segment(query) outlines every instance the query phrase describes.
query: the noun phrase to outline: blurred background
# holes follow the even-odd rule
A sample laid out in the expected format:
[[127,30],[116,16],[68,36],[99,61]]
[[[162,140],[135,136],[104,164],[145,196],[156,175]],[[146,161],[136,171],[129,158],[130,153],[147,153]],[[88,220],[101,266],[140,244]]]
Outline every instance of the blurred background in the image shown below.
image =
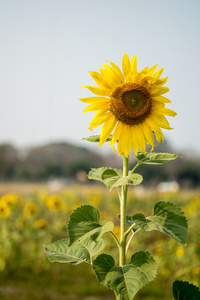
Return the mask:
[[[88,72],[96,70],[109,59],[121,67],[122,55],[127,52],[130,58],[136,54],[138,59],[138,70],[158,64],[158,68],[164,67],[163,77],[169,76],[167,84],[171,91],[166,96],[173,101],[167,107],[177,112],[177,117],[168,119],[173,130],[163,130],[166,142],[156,147],[155,152],[173,152],[183,157],[163,166],[142,166],[137,170],[145,177],[142,185],[130,190],[129,205],[135,208],[129,213],[142,212],[150,216],[154,202],[161,200],[169,200],[181,206],[186,214],[189,225],[188,248],[183,247],[159,234],[146,235],[142,233],[136,244],[132,246],[133,251],[148,249],[159,263],[158,278],[139,293],[135,299],[170,299],[171,295],[171,284],[175,279],[188,281],[200,286],[200,241],[198,217],[200,212],[200,125],[199,118],[200,104],[199,100],[200,4],[199,0],[188,1],[130,0],[121,1],[115,0],[92,1],[44,0],[26,1],[0,0],[0,148],[0,283],[0,299],[13,299],[14,295],[21,299],[113,299],[113,295],[105,288],[98,284],[92,271],[88,269],[87,276],[84,274],[87,267],[50,264],[43,253],[43,246],[60,238],[66,237],[66,229],[69,213],[79,205],[87,203],[98,207],[102,213],[102,221],[109,219],[115,223],[117,232],[119,224],[116,216],[118,212],[117,194],[107,192],[102,185],[97,185],[88,181],[87,174],[91,168],[103,166],[121,168],[121,160],[108,145],[99,146],[80,139],[100,132],[100,128],[95,129],[92,134],[87,128],[94,113],[81,114],[86,105],[77,99],[93,95],[87,89],[79,89],[85,85],[95,85]],[[115,251],[112,242],[108,242],[106,251]],[[136,163],[133,155],[131,155],[131,167]]]

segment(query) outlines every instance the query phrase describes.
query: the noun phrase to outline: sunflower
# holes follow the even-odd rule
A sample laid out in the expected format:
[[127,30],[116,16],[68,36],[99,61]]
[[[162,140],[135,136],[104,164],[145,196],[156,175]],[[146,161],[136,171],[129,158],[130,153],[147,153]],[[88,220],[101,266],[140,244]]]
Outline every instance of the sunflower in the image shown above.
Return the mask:
[[0,218],[6,218],[10,215],[11,211],[11,210],[7,203],[6,202],[1,200],[0,203]]
[[47,221],[43,219],[37,219],[34,223],[35,228],[40,229],[46,229],[46,228],[48,225]]
[[97,111],[92,120],[89,127],[90,130],[100,125],[103,125],[101,131],[99,145],[102,146],[106,141],[112,132],[112,139],[110,143],[115,151],[114,145],[118,140],[118,151],[119,155],[125,154],[128,158],[132,146],[132,149],[137,157],[138,151],[146,152],[146,144],[152,145],[151,152],[154,148],[155,137],[159,143],[164,140],[163,134],[160,128],[168,129],[172,129],[164,115],[175,117],[176,113],[172,110],[165,107],[165,103],[170,103],[171,101],[162,95],[169,91],[168,87],[163,86],[169,77],[160,78],[163,71],[163,68],[156,71],[157,65],[150,68],[146,67],[138,73],[137,68],[137,57],[133,56],[130,62],[128,55],[124,54],[122,61],[122,71],[112,62],[103,64],[103,68],[98,69],[99,72],[90,71],[90,74],[98,85],[97,87],[93,86],[85,86],[82,88],[87,88],[97,96],[82,98],[78,100],[91,104],[82,112]]
[[53,210],[57,210],[62,208],[62,203],[63,205],[62,201],[60,197],[56,195],[51,195],[53,196],[49,196],[46,200],[46,205],[49,209]]
[[38,210],[38,206],[34,203],[31,202],[27,204],[24,209],[24,214],[29,217],[35,216]]

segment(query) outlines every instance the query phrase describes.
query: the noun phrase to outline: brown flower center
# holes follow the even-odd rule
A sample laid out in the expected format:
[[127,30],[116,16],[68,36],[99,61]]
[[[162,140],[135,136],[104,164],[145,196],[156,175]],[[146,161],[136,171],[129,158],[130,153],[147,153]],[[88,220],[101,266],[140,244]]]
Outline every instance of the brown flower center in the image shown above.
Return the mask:
[[151,99],[149,94],[147,90],[143,87],[135,83],[125,83],[115,89],[111,96],[111,102],[110,106],[111,110],[118,120],[124,123],[131,125],[135,125],[143,122],[150,113],[151,107]]

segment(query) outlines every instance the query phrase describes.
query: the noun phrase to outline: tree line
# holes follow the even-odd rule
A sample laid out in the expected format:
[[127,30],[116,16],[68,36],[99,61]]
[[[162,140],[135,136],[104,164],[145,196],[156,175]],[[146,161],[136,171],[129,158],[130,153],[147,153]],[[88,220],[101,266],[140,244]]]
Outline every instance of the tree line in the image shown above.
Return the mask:
[[[42,146],[25,149],[18,149],[10,144],[0,144],[0,181],[44,181],[53,178],[60,178],[75,179],[78,172],[83,171],[88,173],[91,168],[95,168],[103,166],[110,167],[120,167],[120,162],[118,157],[114,154],[101,155],[85,148],[76,146],[68,143],[53,143]],[[144,165],[140,166],[140,172],[144,178],[143,185],[154,185],[162,181],[177,181],[182,187],[191,188],[195,188],[200,186],[200,161],[198,158],[188,159],[187,157],[159,167],[155,166],[148,167]],[[159,145],[155,152],[172,152],[168,145]],[[134,164],[134,158],[131,161],[132,167]]]

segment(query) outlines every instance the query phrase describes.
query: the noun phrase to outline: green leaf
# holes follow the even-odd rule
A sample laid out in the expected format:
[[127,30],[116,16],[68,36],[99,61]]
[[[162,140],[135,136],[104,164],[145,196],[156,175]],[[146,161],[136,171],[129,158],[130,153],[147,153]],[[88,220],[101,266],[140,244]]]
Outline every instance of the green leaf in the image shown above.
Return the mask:
[[63,239],[50,244],[45,247],[45,251],[49,260],[49,261],[54,262],[64,263],[68,263],[76,265],[81,263],[84,262],[91,264],[92,262],[92,256],[93,256],[100,252],[105,247],[103,239],[101,239],[97,242],[94,241],[89,238],[87,238],[78,243],[71,246],[69,246],[69,239]]
[[105,284],[105,280],[106,276],[111,269],[115,266],[115,262],[113,257],[107,254],[100,254],[94,261],[93,263],[93,267],[95,271],[97,277],[100,283],[101,282],[104,286]]
[[[85,137],[87,138],[82,138],[82,140],[86,140],[90,142],[99,142],[100,140],[100,135],[93,135],[95,136]],[[106,142],[110,142],[112,139],[112,135],[111,135],[107,138]]]
[[199,300],[200,298],[200,292],[198,287],[194,286],[194,285],[187,282],[179,281],[175,281],[172,286],[173,295],[175,300]]
[[161,165],[176,159],[176,158],[180,158],[182,157],[174,154],[168,153],[153,153],[155,152],[149,153],[145,153],[139,152],[137,158],[138,158],[138,162],[142,164],[148,164]]
[[108,232],[113,230],[114,226],[115,225],[111,222],[107,222],[103,227],[99,222],[100,215],[99,212],[95,207],[89,205],[85,205],[78,208],[71,214],[70,219],[68,225],[68,230],[70,242],[69,245],[71,245],[75,242],[79,242],[89,236],[93,240],[99,240],[104,233]]
[[180,208],[174,204],[169,202],[160,201],[155,204],[153,211],[153,215],[147,218],[141,213],[134,214],[131,218],[133,222],[140,226],[143,230],[148,231],[156,230],[166,234],[171,237],[178,242],[182,244],[186,244],[187,235],[187,231],[188,227],[186,218],[184,214]]
[[127,299],[132,300],[136,293],[145,285],[154,279],[156,275],[157,269],[157,264],[153,258],[148,252],[140,251],[132,256],[129,264],[123,266],[117,267],[114,266],[114,259],[109,255],[103,254],[99,256],[95,259],[93,263],[93,267],[97,276],[98,280],[104,285],[113,290]]
[[70,219],[68,225],[69,226],[76,224],[80,222],[95,222],[99,223],[100,215],[99,211],[94,207],[90,205],[83,205],[74,210],[74,212],[70,215]]
[[143,179],[141,175],[139,174],[134,173],[134,174],[129,173],[129,175],[127,176],[122,176],[122,172],[121,170],[113,169],[106,169],[102,174],[102,182],[108,187],[110,191],[115,187],[121,186],[124,185],[137,185],[141,183]]
[[129,172],[128,176],[123,176],[122,170],[118,169],[106,168],[102,167],[102,168],[93,169],[89,172],[88,177],[90,179],[97,180],[102,182],[108,187],[110,191],[115,187],[121,186],[124,185],[137,185],[141,183],[143,179],[141,175],[136,173],[132,174],[133,173]]

